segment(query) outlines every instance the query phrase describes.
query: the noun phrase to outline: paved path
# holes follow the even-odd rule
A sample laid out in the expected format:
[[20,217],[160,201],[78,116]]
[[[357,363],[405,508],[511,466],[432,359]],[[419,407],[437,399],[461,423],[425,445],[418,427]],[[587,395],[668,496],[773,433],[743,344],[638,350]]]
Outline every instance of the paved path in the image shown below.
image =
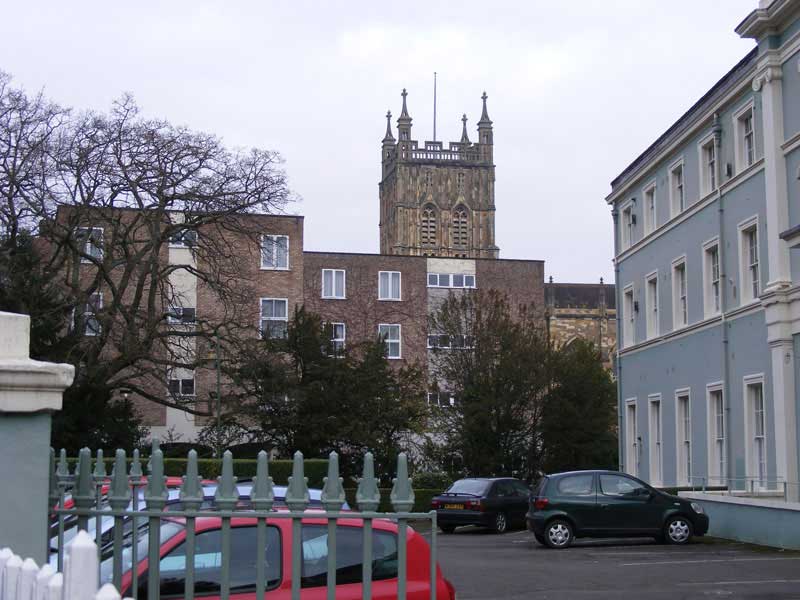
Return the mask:
[[500,536],[472,527],[461,528],[451,535],[438,534],[439,560],[445,575],[456,587],[458,600],[493,599],[548,599],[651,598],[676,600],[686,598],[741,598],[800,599],[800,553],[762,548],[719,540],[703,539],[686,547],[665,546],[649,540],[582,540],[568,550],[554,551],[541,547],[527,531],[513,531]]

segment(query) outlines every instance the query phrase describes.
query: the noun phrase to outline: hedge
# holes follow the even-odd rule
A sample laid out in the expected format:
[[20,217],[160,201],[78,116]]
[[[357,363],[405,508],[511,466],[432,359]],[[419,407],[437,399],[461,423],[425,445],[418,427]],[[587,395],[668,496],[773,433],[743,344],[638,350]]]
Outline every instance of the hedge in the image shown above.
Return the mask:
[[[304,464],[304,471],[307,478],[309,487],[321,489],[324,484],[323,480],[327,475],[328,460],[324,459],[305,459]],[[293,461],[285,459],[277,459],[269,462],[270,475],[276,485],[288,485],[288,478],[292,474]],[[442,489],[419,488],[415,490],[415,503],[413,512],[429,512],[432,498],[441,493]],[[233,459],[234,475],[241,481],[255,477],[257,461],[248,459]],[[198,459],[198,467],[200,476],[205,479],[215,479],[221,472],[221,461],[216,459]],[[169,476],[180,476],[185,474],[187,459],[164,458],[165,474]],[[381,501],[379,512],[391,512],[390,496],[391,488],[381,488]],[[357,508],[355,500],[356,487],[349,487],[350,483],[345,479],[346,499],[353,510]],[[106,472],[110,475],[113,465],[114,459],[105,457]],[[67,458],[72,472],[77,462],[78,458]],[[146,473],[147,456],[141,459],[142,470]],[[130,466],[130,457],[127,462]]]
[[[323,484],[323,478],[327,475],[328,461],[324,459],[305,459],[304,464],[304,472],[308,480],[308,487],[321,488]],[[270,460],[269,465],[270,474],[276,485],[286,485],[293,469],[293,461],[286,459]],[[256,477],[257,460],[249,459],[233,459],[233,473],[240,481]],[[221,474],[221,460],[202,458],[198,461],[199,475],[204,479],[214,479]],[[185,474],[187,459],[183,458],[164,458],[164,464],[165,476],[180,476]],[[106,470],[110,475],[114,459],[105,457]],[[141,460],[143,472],[147,473],[146,464],[150,458],[144,456]],[[78,459],[69,457],[68,462],[73,470]],[[132,460],[128,458],[128,465]]]

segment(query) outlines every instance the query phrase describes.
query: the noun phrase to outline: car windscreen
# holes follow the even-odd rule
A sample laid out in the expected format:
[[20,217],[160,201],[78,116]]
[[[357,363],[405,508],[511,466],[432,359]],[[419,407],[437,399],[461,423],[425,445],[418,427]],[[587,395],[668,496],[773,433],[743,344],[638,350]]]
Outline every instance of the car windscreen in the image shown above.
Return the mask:
[[453,483],[446,491],[446,493],[453,494],[461,494],[479,496],[485,495],[491,482],[485,480],[467,479],[463,479]]

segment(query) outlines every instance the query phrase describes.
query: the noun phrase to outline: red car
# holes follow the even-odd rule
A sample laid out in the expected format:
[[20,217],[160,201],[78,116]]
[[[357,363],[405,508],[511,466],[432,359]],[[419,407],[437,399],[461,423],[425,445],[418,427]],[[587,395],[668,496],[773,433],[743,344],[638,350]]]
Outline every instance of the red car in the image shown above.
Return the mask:
[[[257,556],[263,556],[266,576],[266,598],[290,600],[292,577],[292,525],[290,519],[267,519],[267,550],[256,552],[256,519],[249,517],[236,517],[231,520],[230,568],[230,597],[239,600],[255,599]],[[219,597],[221,574],[221,518],[210,517],[196,519],[195,570],[195,596],[211,599]],[[312,516],[303,519],[301,584],[304,600],[323,600],[326,596],[327,570],[327,520]],[[363,550],[362,519],[348,518],[337,521],[337,600],[360,600]],[[184,596],[186,553],[184,520],[179,518],[162,519],[160,538],[160,594],[162,598],[178,598]],[[373,541],[372,592],[374,600],[388,600],[397,598],[397,525],[389,520],[373,520]],[[423,537],[409,527],[407,538],[407,600],[422,600],[430,597],[430,550]],[[143,526],[139,531],[137,553],[139,558],[137,584],[139,600],[147,599],[147,529]],[[455,600],[455,590],[437,566],[437,599]],[[112,571],[111,546],[104,549],[101,565],[101,584],[111,581]],[[123,564],[122,598],[132,596],[131,564]],[[123,560],[130,561],[130,536],[123,554]]]

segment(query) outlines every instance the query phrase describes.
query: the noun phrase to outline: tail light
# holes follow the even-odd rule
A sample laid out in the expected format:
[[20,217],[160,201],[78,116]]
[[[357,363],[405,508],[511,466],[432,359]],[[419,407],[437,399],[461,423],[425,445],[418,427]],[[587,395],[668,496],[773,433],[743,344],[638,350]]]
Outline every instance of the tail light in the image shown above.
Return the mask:
[[547,498],[536,498],[534,501],[534,509],[537,510],[545,510],[549,503],[549,499]]
[[433,509],[435,509],[439,508],[440,504],[440,501],[435,499],[433,499],[431,504]]
[[465,503],[465,508],[474,510],[483,511],[485,508],[481,500],[467,500]]

